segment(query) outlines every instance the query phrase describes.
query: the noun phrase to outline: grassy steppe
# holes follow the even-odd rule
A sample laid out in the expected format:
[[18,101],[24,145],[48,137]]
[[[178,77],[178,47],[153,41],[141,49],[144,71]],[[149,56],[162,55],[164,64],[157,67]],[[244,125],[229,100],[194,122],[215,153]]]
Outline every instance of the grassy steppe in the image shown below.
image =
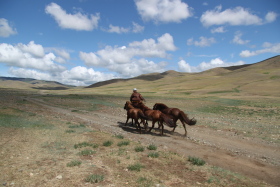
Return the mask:
[[[81,113],[86,114],[94,111],[121,110],[127,97],[107,95],[71,94],[55,94],[49,91],[49,95],[39,95],[34,92],[18,91],[1,89],[0,106],[0,126],[1,148],[0,160],[1,174],[0,181],[2,185],[25,186],[82,186],[89,185],[108,186],[112,183],[116,186],[238,186],[269,186],[269,185],[224,169],[206,164],[202,166],[194,165],[189,158],[167,150],[163,147],[157,147],[153,145],[147,145],[128,139],[124,135],[104,133],[100,131],[81,119],[60,114],[44,108],[29,101],[28,98],[34,98],[42,100],[54,106],[64,108],[74,113]],[[272,98],[267,98],[260,100],[252,98],[238,99],[230,99],[213,96],[194,98],[155,98],[147,95],[147,105],[151,105],[156,100],[182,108],[190,115],[199,118],[200,125],[215,129],[230,129],[249,137],[257,137],[270,142],[279,143],[279,134],[280,105]],[[204,163],[202,158],[191,158],[194,163]],[[212,121],[212,119],[220,119],[220,121]]]

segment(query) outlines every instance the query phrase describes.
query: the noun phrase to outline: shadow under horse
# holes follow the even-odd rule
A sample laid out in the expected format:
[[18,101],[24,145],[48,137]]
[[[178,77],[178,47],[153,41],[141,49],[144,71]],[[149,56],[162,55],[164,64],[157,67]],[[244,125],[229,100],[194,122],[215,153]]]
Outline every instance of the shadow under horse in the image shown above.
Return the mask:
[[176,123],[178,120],[179,119],[183,125],[183,126],[185,130],[185,136],[187,136],[187,132],[185,123],[191,126],[196,124],[197,123],[196,119],[193,118],[191,119],[188,118],[187,114],[186,114],[181,110],[177,108],[170,108],[166,105],[162,103],[156,103],[153,107],[154,110],[158,110],[162,112],[167,115],[169,115],[173,117],[173,120],[175,125],[172,131],[174,132],[176,127],[177,127]]

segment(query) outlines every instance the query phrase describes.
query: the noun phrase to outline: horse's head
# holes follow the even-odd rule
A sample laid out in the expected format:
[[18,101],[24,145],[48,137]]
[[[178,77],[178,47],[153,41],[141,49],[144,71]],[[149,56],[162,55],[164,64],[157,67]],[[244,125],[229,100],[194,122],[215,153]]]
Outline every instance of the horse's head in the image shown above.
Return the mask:
[[168,108],[165,104],[161,103],[157,103],[153,106],[153,110],[161,110],[167,108]]
[[129,104],[131,104],[131,102],[130,101],[126,101],[125,106],[124,104],[124,109],[128,109]]
[[158,103],[155,103],[153,107],[153,110],[158,110],[159,108]]
[[195,125],[197,122],[197,120],[193,118],[192,118],[189,123],[188,125]]

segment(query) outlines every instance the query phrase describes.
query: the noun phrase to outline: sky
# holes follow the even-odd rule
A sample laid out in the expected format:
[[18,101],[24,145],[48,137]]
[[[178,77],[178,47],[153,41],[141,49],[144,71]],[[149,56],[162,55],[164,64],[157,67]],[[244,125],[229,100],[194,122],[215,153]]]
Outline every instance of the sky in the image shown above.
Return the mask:
[[255,63],[280,54],[280,0],[154,0],[59,0],[55,1],[43,0],[0,0],[0,76],[31,78],[42,80],[57,81],[66,85],[85,86],[98,82],[118,78],[130,78],[145,74],[172,70],[191,73],[201,72],[213,68]]

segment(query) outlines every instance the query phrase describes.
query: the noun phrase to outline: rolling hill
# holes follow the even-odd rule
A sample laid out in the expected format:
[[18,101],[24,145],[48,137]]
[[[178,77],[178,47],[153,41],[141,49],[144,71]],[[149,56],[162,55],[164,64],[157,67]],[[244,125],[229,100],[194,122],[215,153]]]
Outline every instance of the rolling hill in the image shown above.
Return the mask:
[[186,96],[207,95],[222,95],[251,96],[255,95],[262,96],[280,96],[280,55],[273,57],[257,63],[238,66],[214,68],[200,73],[184,73],[171,70],[161,73],[155,73],[145,74],[129,79],[115,79],[99,82],[86,87],[73,87],[61,84],[61,83],[50,81],[45,81],[32,79],[18,78],[0,77],[0,88],[30,89],[35,90],[46,90],[50,92],[59,91],[57,90],[74,93],[107,94],[128,95],[135,86],[138,90],[146,96],[153,95],[158,96],[165,95],[182,97]]
[[151,94],[156,95],[168,94],[166,95],[179,95],[183,96],[188,95],[220,94],[224,95],[228,94],[241,95],[245,95],[280,96],[280,56],[276,56],[257,63],[238,66],[214,68],[200,73],[185,73],[177,72],[172,70],[161,73],[154,73],[142,75],[129,79],[115,79],[96,83],[85,88],[90,89],[93,92],[106,94],[107,93],[112,93],[117,94],[128,93],[135,87],[137,87],[141,93],[145,93],[146,96]]
[[39,80],[28,78],[7,77],[0,77],[0,88],[8,88],[25,89],[29,89],[48,90],[66,90],[72,87],[72,86],[65,85],[58,82],[53,81],[49,81]]

